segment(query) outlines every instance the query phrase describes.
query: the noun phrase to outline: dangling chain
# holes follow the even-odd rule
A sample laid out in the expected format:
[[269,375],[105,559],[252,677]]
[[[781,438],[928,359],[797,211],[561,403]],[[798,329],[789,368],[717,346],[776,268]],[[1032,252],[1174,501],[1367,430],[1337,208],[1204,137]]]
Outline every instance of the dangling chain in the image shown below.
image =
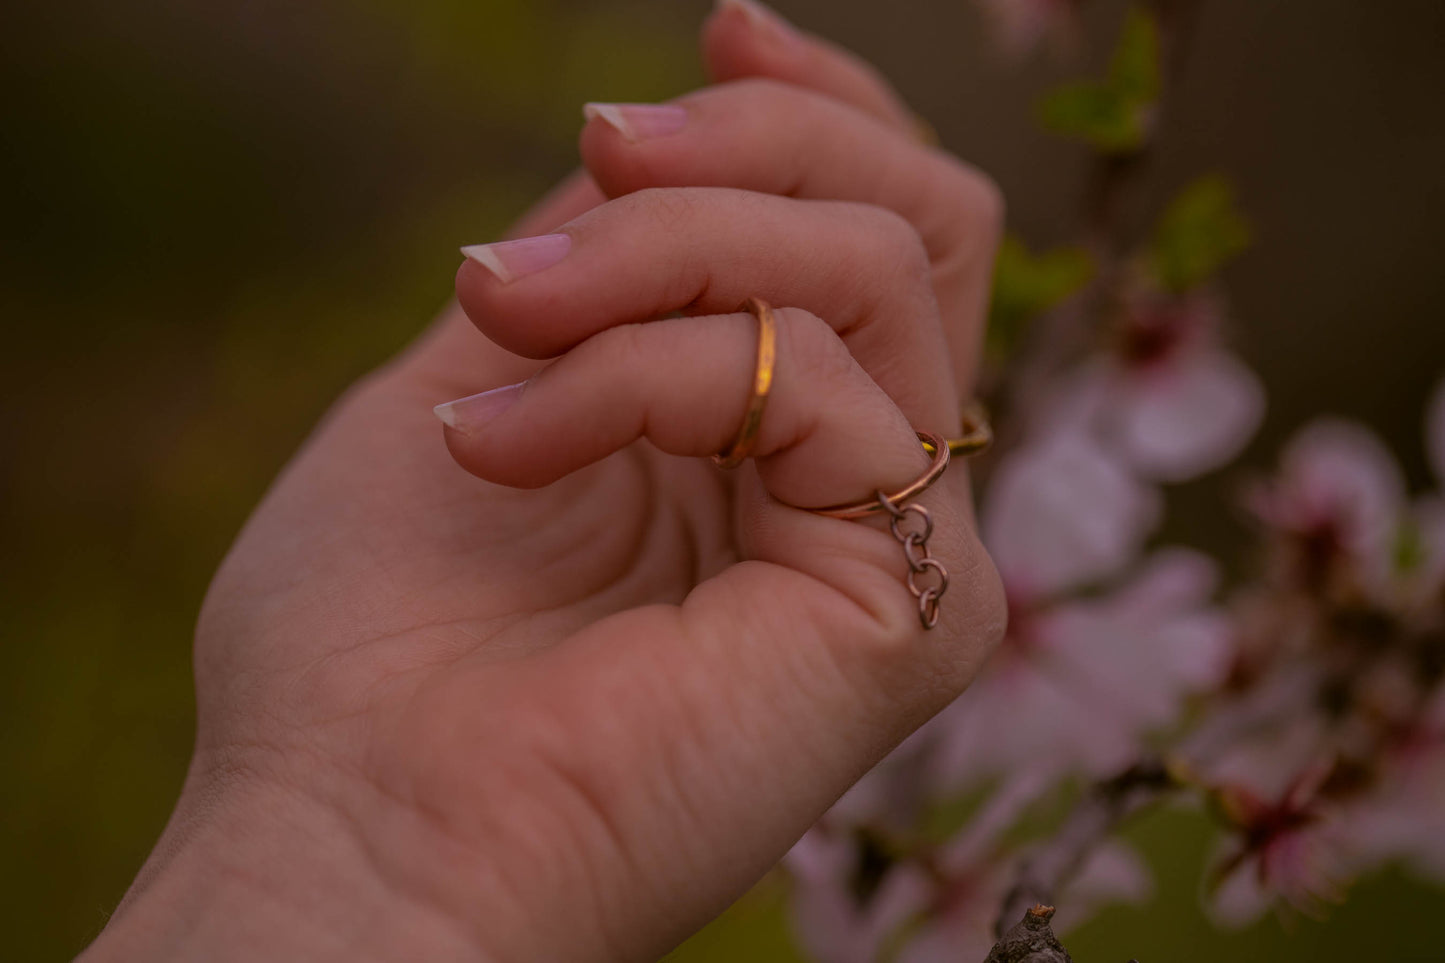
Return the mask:
[[[890,532],[903,546],[909,570],[906,580],[908,590],[918,601],[920,620],[925,630],[935,628],[940,616],[940,602],[949,585],[949,575],[943,564],[929,554],[927,543],[933,532],[933,521],[927,509],[913,502],[899,509],[882,491],[877,491],[877,497],[884,510],[890,515]],[[923,527],[921,531],[903,532],[900,524],[910,512],[922,519]],[[916,577],[931,568],[938,576],[939,585],[919,589]]]

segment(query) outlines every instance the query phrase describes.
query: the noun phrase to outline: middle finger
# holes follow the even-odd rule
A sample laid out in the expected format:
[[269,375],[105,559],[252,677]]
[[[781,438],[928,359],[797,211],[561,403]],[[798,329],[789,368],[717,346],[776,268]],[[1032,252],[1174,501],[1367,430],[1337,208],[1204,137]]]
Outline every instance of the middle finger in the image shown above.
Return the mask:
[[721,186],[801,198],[842,200],[876,205],[899,214],[915,228],[929,253],[933,281],[960,389],[968,390],[976,363],[994,254],[1002,224],[1003,204],[998,188],[978,170],[849,105],[817,93],[772,80],[751,79],[703,89],[668,105],[592,105],[581,141],[583,160],[603,191],[613,198],[650,187]]

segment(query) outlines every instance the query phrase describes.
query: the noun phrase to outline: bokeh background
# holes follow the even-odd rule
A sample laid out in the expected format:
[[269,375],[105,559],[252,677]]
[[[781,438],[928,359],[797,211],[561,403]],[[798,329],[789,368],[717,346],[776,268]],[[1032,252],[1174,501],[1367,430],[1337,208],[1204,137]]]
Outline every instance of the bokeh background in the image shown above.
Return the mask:
[[[192,623],[211,571],[269,481],[340,390],[414,336],[448,295],[459,244],[488,241],[574,163],[583,100],[661,100],[703,82],[694,39],[708,0],[257,0],[76,0],[0,5],[0,398],[0,931],[6,960],[68,960],[97,933],[159,833],[183,777],[194,721],[188,657]],[[1418,418],[1430,384],[1445,367],[1444,177],[1445,5],[1436,0],[1209,0],[1134,217],[1141,228],[1169,193],[1207,169],[1231,175],[1258,242],[1228,273],[1238,347],[1271,386],[1271,414],[1247,461],[1262,466],[1287,432],[1323,410],[1361,418],[1391,439],[1415,482],[1425,477]],[[1085,173],[1086,152],[1037,131],[1032,105],[1048,85],[1099,70],[1123,10],[1122,0],[1091,2],[1078,51],[1011,62],[997,53],[971,0],[779,0],[780,11],[875,60],[953,148],[992,174],[1006,190],[1012,228],[1040,247],[1070,239]],[[1149,817],[1133,830],[1158,870],[1158,897],[1148,906],[1108,911],[1069,940],[1078,960],[1440,960],[1439,893],[1395,874],[1365,881],[1328,920],[1215,933],[1197,908],[1198,881],[1209,838],[1202,818],[1176,813]],[[778,879],[769,879],[672,960],[793,960]],[[1232,476],[1175,491],[1169,536],[1237,556],[1240,531],[1219,523]]]

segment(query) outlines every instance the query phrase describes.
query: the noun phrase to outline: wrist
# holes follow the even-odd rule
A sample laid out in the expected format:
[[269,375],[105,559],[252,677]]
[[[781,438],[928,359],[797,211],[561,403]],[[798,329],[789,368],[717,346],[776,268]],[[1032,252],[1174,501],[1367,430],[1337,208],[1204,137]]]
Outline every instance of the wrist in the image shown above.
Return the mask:
[[346,829],[344,817],[305,796],[231,779],[225,789],[196,790],[189,779],[175,813],[137,880],[95,943],[79,958],[81,962],[195,960],[343,960],[360,963],[371,960],[438,959],[487,961],[486,955],[468,943],[460,929],[444,915],[393,890],[372,871],[361,841]]

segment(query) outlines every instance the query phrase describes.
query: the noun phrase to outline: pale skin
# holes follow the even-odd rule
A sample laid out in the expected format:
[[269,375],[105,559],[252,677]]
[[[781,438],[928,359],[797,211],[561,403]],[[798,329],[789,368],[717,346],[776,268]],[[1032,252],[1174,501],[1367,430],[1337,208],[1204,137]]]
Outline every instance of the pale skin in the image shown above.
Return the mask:
[[[912,117],[871,69],[831,46],[725,2],[704,27],[703,51],[717,85],[679,99],[686,123],[666,136],[631,140],[603,117],[589,120],[580,138],[585,168],[519,223],[513,235],[564,234],[569,249],[552,267],[507,281],[472,260],[457,273],[458,302],[411,349],[346,394],[275,484],[215,577],[197,629],[195,664],[199,721],[194,760],[170,825],[87,960],[648,960],[680,942],[756,882],[855,779],[963,690],[1002,633],[1005,608],[994,570],[974,536],[966,470],[957,464],[921,500],[937,520],[931,549],[953,575],[938,628],[922,631],[899,546],[880,523],[839,521],[803,511],[902,486],[928,465],[913,429],[955,434],[974,369],[1001,211],[994,188],[970,167],[919,141]],[[705,458],[733,441],[747,405],[758,323],[736,307],[751,295],[778,305],[777,377],[752,462],[722,473]],[[511,406],[459,405],[439,429],[434,404],[527,380]]]

